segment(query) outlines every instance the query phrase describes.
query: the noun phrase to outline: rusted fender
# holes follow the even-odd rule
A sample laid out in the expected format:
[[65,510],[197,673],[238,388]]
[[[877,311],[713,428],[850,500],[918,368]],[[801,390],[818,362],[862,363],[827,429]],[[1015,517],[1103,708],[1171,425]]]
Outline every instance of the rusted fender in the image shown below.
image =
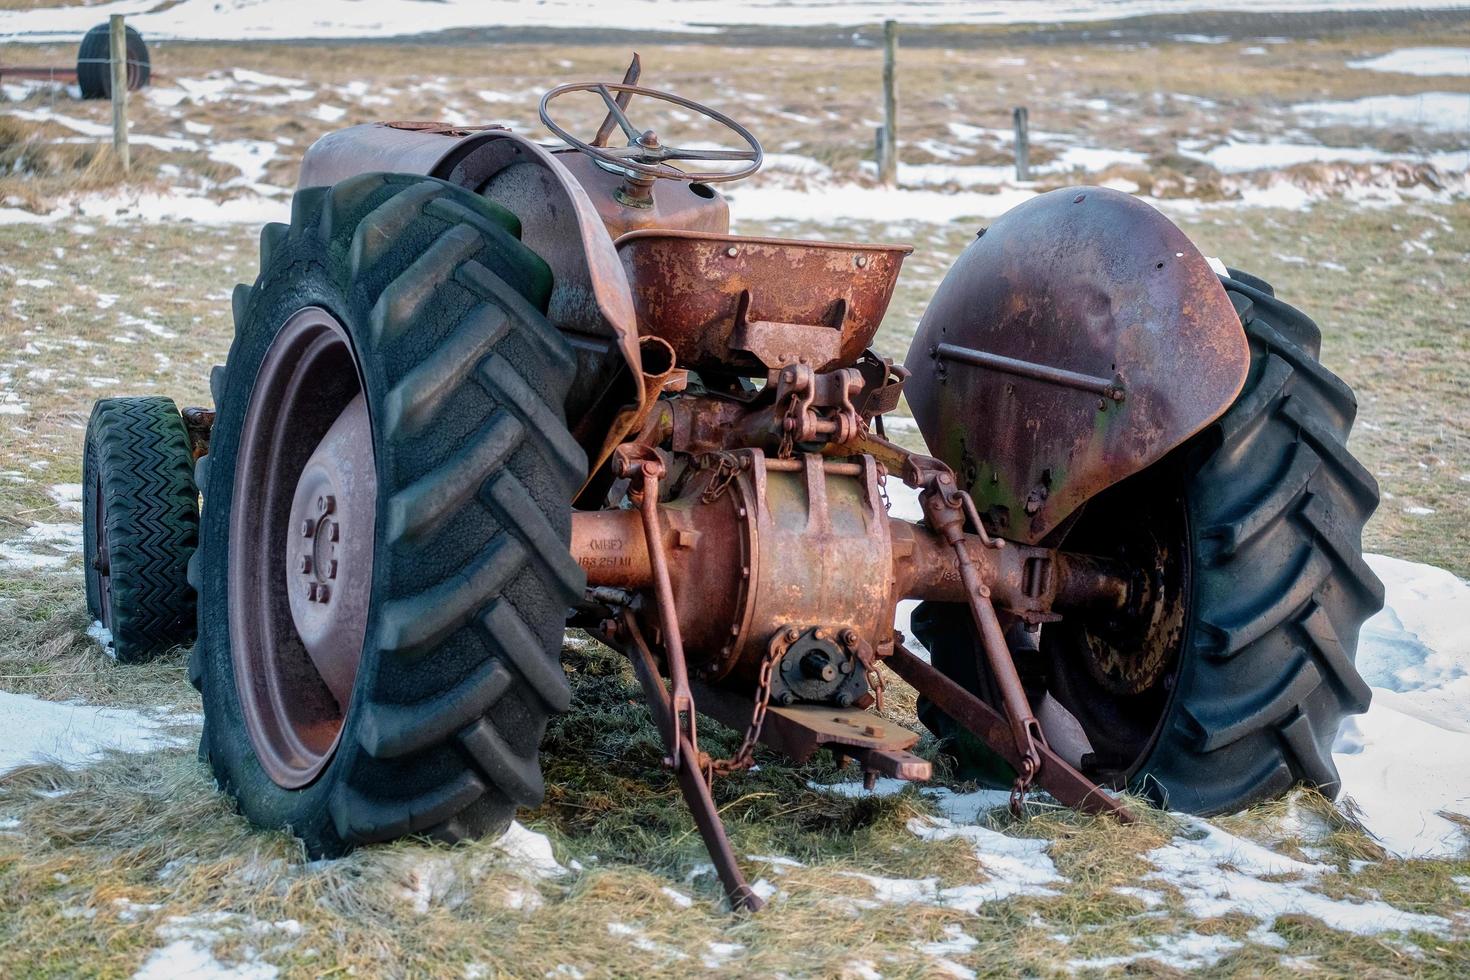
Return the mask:
[[1039,542],[1090,497],[1161,459],[1221,415],[1242,389],[1250,357],[1240,321],[1213,269],[1182,231],[1155,209],[1123,192],[1085,186],[1049,192],[1008,211],[965,250],[941,284],[919,325],[905,362],[912,375],[904,390],[931,452],[952,466],[977,503],[1006,537],[1031,544]]
[[[615,410],[626,404],[629,409],[608,416],[607,432],[595,433],[586,447],[593,472],[624,437],[645,399],[635,307],[624,269],[601,217],[581,183],[554,155],[531,140],[503,129],[412,128],[431,124],[379,123],[349,127],[323,136],[306,152],[298,186],[326,186],[365,172],[417,173],[437,177],[483,194],[514,213],[522,224],[522,240],[550,266],[554,281],[547,316],[559,330],[592,339],[593,343],[575,343],[579,361],[578,381],[571,400],[581,406],[592,403],[614,378],[620,386]],[[612,345],[596,344],[595,338],[610,338]],[[604,346],[611,358],[597,353]],[[623,363],[631,370],[618,372]]]

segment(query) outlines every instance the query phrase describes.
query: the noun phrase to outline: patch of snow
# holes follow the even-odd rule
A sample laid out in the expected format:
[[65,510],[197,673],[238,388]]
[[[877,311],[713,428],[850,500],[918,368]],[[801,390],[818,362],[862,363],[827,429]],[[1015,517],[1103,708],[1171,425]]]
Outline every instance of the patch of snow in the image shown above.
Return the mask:
[[775,172],[793,174],[799,176],[825,178],[831,176],[832,171],[830,167],[811,157],[792,153],[769,153],[764,156],[762,173]]
[[1158,891],[1131,886],[1114,888],[1114,893],[1137,899],[1148,909],[1156,908],[1164,903],[1164,895]]
[[[112,139],[112,126],[58,114],[48,109],[16,110],[10,113],[13,117],[27,121],[57,124],[87,137]],[[197,150],[200,146],[194,141],[175,138],[152,136],[129,131],[128,137],[130,144],[146,146],[167,152]]]
[[[186,916],[171,916],[156,932],[168,945],[153,951],[138,972],[134,974],[134,980],[174,980],[179,977],[202,978],[206,980],[271,980],[279,974],[278,968],[263,959],[262,944],[270,943],[270,952],[281,951],[302,934],[302,926],[297,920],[289,919],[274,922],[250,919],[235,913],[220,911]],[[246,941],[240,949],[241,962],[226,965],[214,956],[213,947],[223,939],[242,936]]]
[[643,952],[659,955],[669,960],[686,960],[690,955],[669,945],[655,941],[648,937],[642,928],[617,921],[611,921],[606,924],[607,932],[612,936],[627,939],[633,947]]
[[254,184],[262,181],[267,166],[277,153],[276,143],[264,141],[243,139],[214,143],[209,152],[209,160],[235,167],[241,171],[243,183]]
[[144,93],[144,98],[152,105],[162,108],[172,108],[178,106],[190,95],[185,89],[173,86],[163,87],[151,85]]
[[106,655],[110,657],[115,657],[115,648],[113,642],[114,638],[110,630],[97,620],[93,620],[86,632],[87,636],[95,641]]
[[216,959],[211,949],[199,941],[182,938],[152,951],[139,969],[133,975],[133,980],[179,980],[186,977],[192,980],[272,980],[280,974],[277,968],[267,963],[250,963],[227,965]]
[[0,568],[34,571],[43,570],[59,570],[65,568],[73,556],[80,553],[82,546],[82,530],[79,524],[41,522],[31,526],[19,537],[0,543]]
[[1361,162],[1380,162],[1401,158],[1394,154],[1370,148],[1343,148],[1312,144],[1277,142],[1254,143],[1237,140],[1228,140],[1206,150],[1201,148],[1201,141],[1181,142],[1177,150],[1183,156],[1205,162],[1223,173],[1238,173],[1259,170],[1275,170],[1303,163],[1331,161]]
[[753,862],[768,864],[774,868],[778,874],[783,873],[787,870],[805,867],[802,863],[788,857],[777,855],[768,855],[748,854],[747,859]]
[[1372,58],[1347,62],[1351,68],[1419,76],[1470,76],[1470,47],[1413,47],[1395,50]]
[[1184,934],[1133,939],[1133,943],[1149,947],[1133,954],[1069,961],[1067,966],[1070,971],[1093,970],[1113,970],[1145,959],[1154,961],[1164,966],[1185,971],[1202,969],[1213,966],[1229,954],[1243,947],[1242,942],[1223,935],[1213,934],[1207,935],[1191,931]]
[[706,944],[707,952],[701,955],[701,965],[710,970],[718,970],[728,964],[730,960],[744,952],[746,947],[742,944],[711,941]]
[[[1015,185],[1015,169],[1013,164],[981,165],[932,164],[907,164],[900,161],[897,172],[899,187],[917,188],[950,185],[960,187]],[[1061,174],[1075,171],[1096,172],[1115,165],[1142,165],[1147,159],[1147,154],[1135,151],[1081,146],[1066,146],[1052,162],[1034,165],[1031,169],[1034,174]],[[876,166],[869,160],[860,165],[864,172],[871,176],[876,174]]]
[[808,782],[808,787],[815,791],[848,798],[855,798],[864,796],[884,797],[898,793],[916,784],[910,781],[889,777],[881,777],[875,781],[872,789],[866,789],[861,781],[850,781],[828,784]]
[[1052,895],[1056,893],[1050,886],[1063,881],[1046,852],[1049,842],[1024,838],[1013,838],[978,826],[957,824],[942,818],[909,820],[907,828],[923,840],[963,839],[971,844],[979,869],[987,875],[987,881],[941,888],[938,878],[900,879],[850,872],[842,874],[863,881],[873,889],[873,903],[898,905],[923,904],[976,914],[982,905],[1020,895]]
[[567,869],[556,860],[549,839],[544,835],[528,829],[517,821],[513,821],[505,833],[494,845],[504,855],[510,865],[536,877],[557,877],[567,873]]
[[443,855],[432,854],[414,859],[404,870],[402,887],[399,891],[400,895],[411,904],[415,912],[421,915],[428,913],[431,907],[442,905],[453,908],[463,903],[458,893],[462,890],[460,874],[454,861]]
[[162,193],[124,190],[64,198],[56,209],[44,215],[11,208],[0,208],[0,224],[52,224],[79,216],[112,224],[175,222],[193,222],[201,224],[242,224],[256,225],[289,219],[289,202],[278,197],[250,194],[223,200],[188,193],[177,189]]
[[96,760],[106,751],[141,752],[177,744],[177,740],[158,731],[161,722],[142,713],[127,709],[45,701],[37,698],[0,691],[0,730],[7,734],[0,742],[0,774],[26,764],[53,762],[69,768],[78,768]]
[[664,885],[660,890],[676,907],[683,909],[687,909],[692,907],[694,903],[693,899],[689,896],[673,888]]
[[1312,882],[1331,867],[1301,862],[1234,835],[1200,819],[1178,815],[1193,838],[1177,835],[1171,842],[1145,855],[1158,870],[1145,878],[1171,884],[1179,891],[1190,914],[1201,919],[1237,914],[1253,918],[1268,928],[1282,915],[1306,915],[1317,919],[1330,928],[1359,935],[1375,935],[1387,932],[1424,931],[1439,935],[1447,934],[1451,923],[1443,917],[1404,911],[1379,900],[1334,899],[1310,888]]
[[965,953],[975,948],[979,943],[974,937],[964,932],[963,927],[957,924],[949,924],[944,927],[944,939],[919,945],[919,950],[931,956],[945,956]]
[[1298,104],[1292,108],[1296,113],[1320,123],[1335,123],[1374,127],[1405,126],[1440,132],[1463,132],[1470,127],[1470,93],[1436,91],[1409,95],[1375,95],[1347,101],[1321,101]]
[[262,73],[245,69],[235,68],[231,72],[232,77],[238,82],[252,86],[297,87],[307,83],[301,79],[295,79]]
[[1009,806],[1010,790],[983,789],[966,793],[957,793],[944,787],[925,787],[920,793],[934,802],[941,815],[956,823],[973,823],[982,815],[999,807]]
[[[123,326],[133,327],[163,339],[176,339],[178,334],[150,320],[127,314],[123,314],[118,318]],[[107,383],[112,384],[120,383],[118,379],[106,379]]]
[[1356,803],[1368,829],[1391,851],[1405,857],[1447,856],[1462,851],[1467,841],[1458,824],[1439,816],[1441,810],[1470,815],[1470,769],[1463,764],[1470,755],[1470,631],[1470,585],[1440,568],[1369,553],[1364,559],[1385,585],[1385,607],[1363,626],[1357,654],[1357,668],[1374,692],[1369,712],[1349,719],[1339,733],[1333,756],[1343,783],[1342,795]]
[[992,877],[987,886],[995,888],[998,895],[1049,893],[1045,886],[1063,882],[1047,852],[1050,842],[1037,839],[1013,837],[972,824],[958,824],[943,818],[916,818],[908,822],[907,829],[923,840],[938,841],[960,839],[970,843],[978,863]]
[[187,94],[189,99],[195,103],[202,104],[223,99],[236,87],[233,79],[215,73],[203,79],[190,79],[180,78],[175,81]]

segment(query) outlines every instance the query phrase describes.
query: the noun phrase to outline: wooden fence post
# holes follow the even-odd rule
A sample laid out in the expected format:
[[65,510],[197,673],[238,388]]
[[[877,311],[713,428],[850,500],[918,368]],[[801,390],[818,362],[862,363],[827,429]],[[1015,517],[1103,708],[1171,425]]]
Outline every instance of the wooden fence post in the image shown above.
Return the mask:
[[1016,180],[1021,181],[1030,181],[1029,161],[1028,109],[1024,107],[1016,107],[1013,111],[1013,116],[1015,139],[1015,160]]
[[880,179],[885,186],[896,187],[898,162],[897,139],[896,57],[897,41],[897,23],[893,20],[886,20],[884,24],[884,40],[885,48],[883,74],[885,124],[882,130],[882,152],[878,161]]
[[123,15],[113,14],[109,18],[110,40],[111,96],[113,123],[113,147],[125,175],[130,172],[130,155],[127,128],[128,74],[126,38]]

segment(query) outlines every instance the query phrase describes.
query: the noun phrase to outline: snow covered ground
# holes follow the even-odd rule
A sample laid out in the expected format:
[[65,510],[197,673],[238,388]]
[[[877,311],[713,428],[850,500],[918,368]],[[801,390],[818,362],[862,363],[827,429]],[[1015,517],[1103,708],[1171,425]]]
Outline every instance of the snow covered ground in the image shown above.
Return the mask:
[[1421,76],[1439,76],[1470,75],[1470,48],[1458,47],[1414,47],[1395,50],[1382,55],[1349,63],[1349,67],[1389,73],[1397,73]]
[[[1062,23],[1223,10],[1250,12],[1454,8],[1464,0],[1211,0],[892,0],[621,0],[617,4],[591,0],[442,0],[433,4],[408,0],[292,0],[186,0],[164,5],[152,0],[118,0],[114,3],[0,12],[0,40],[50,40],[75,38],[113,13],[128,14],[129,22],[150,37],[232,40],[383,37],[476,27],[566,27],[699,32],[749,25],[784,27],[870,25],[892,17],[912,25]],[[1225,39],[1201,35],[1180,35],[1206,43]]]
[[1438,815],[1443,811],[1470,816],[1470,585],[1442,569],[1384,556],[1369,555],[1369,564],[1386,585],[1386,607],[1365,625],[1358,652],[1357,667],[1374,691],[1369,713],[1349,720],[1340,731],[1333,755],[1347,795],[1362,809],[1366,825],[1390,850],[1403,856],[1445,856],[1462,851],[1466,843],[1462,827]]
[[0,741],[0,774],[26,764],[54,762],[70,768],[80,767],[97,760],[106,751],[139,752],[177,743],[159,730],[164,724],[157,717],[133,710],[78,704],[58,703],[0,691],[0,730],[6,734]]

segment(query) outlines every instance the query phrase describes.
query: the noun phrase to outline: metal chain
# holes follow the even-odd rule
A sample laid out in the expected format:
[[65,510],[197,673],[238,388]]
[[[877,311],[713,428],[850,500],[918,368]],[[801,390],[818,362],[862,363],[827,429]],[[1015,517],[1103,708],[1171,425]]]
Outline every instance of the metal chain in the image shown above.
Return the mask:
[[855,657],[864,669],[866,678],[874,694],[877,711],[881,713],[884,709],[884,698],[885,684],[878,668],[878,659],[872,647],[865,642],[860,641],[849,645],[853,650]]
[[1017,817],[1023,816],[1025,799],[1036,773],[1031,759],[1024,759],[1012,788],[1009,803],[1009,808],[1012,814]]
[[794,453],[796,431],[800,426],[804,412],[801,406],[800,398],[794,395],[789,399],[783,419],[782,433],[777,456],[781,459],[790,459]]
[[764,656],[759,670],[756,697],[751,719],[741,744],[734,755],[728,759],[711,759],[708,766],[710,775],[723,774],[749,769],[753,764],[753,749],[759,739],[769,705],[774,667],[785,651],[785,645],[773,643]]
[[701,465],[712,466],[715,472],[710,481],[701,495],[701,501],[706,504],[715,502],[727,489],[741,469],[740,463],[733,454],[726,452],[717,452],[701,457]]

